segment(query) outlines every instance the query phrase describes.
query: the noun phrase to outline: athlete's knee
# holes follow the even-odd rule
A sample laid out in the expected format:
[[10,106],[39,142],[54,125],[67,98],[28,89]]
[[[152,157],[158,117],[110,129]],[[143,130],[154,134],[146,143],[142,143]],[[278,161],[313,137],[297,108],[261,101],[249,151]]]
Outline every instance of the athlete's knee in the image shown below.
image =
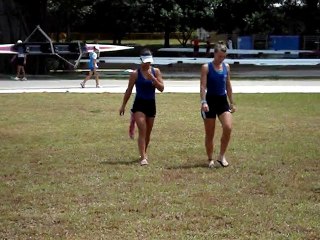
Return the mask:
[[227,124],[223,126],[223,133],[226,134],[231,134],[232,130],[232,125],[231,124]]
[[139,134],[141,134],[145,136],[147,133],[147,128],[145,123],[143,122],[136,121],[138,128]]

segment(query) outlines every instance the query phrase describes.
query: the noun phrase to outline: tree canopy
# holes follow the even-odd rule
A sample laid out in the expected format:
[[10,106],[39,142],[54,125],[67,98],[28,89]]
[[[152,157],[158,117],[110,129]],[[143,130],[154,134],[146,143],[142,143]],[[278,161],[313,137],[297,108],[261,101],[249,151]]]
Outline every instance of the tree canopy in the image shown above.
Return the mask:
[[[13,0],[15,7],[9,8],[8,18],[14,17],[20,21],[9,21],[13,25],[19,23],[25,25],[28,30],[32,29],[39,24],[46,30],[52,32],[65,32],[69,33],[73,31],[84,32],[102,32],[111,34],[115,42],[120,43],[125,34],[136,32],[165,32],[164,45],[169,45],[169,37],[171,32],[180,32],[181,45],[185,45],[187,40],[195,29],[202,27],[209,31],[216,31],[220,33],[255,34],[320,34],[320,0],[195,0],[191,1],[187,0],[120,0],[116,1],[110,0],[98,0],[94,1],[84,0],[31,0],[27,1],[19,0]],[[2,0],[2,5],[7,11],[10,2]],[[8,33],[13,39],[14,33]],[[15,26],[10,27],[14,32]]]

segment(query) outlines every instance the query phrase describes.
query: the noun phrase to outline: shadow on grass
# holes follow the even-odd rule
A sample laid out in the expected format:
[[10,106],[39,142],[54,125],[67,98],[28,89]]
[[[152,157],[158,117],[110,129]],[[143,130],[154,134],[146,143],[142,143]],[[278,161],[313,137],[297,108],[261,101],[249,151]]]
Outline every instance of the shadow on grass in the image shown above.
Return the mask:
[[[100,164],[107,165],[135,165],[140,163],[140,158],[133,160],[132,159],[128,159],[124,160],[124,159],[116,161],[114,160],[109,160],[101,161]],[[207,163],[197,163],[193,164],[179,165],[166,167],[165,169],[170,170],[187,169],[204,168],[209,169]],[[218,162],[215,162],[214,169],[218,169],[223,168]]]
[[111,165],[127,165],[138,164],[140,161],[140,159],[134,159],[136,160],[129,159],[125,160],[123,159],[121,160],[116,161],[114,160],[109,160],[101,161],[100,164]]
[[[205,168],[209,169],[207,163],[197,163],[193,164],[190,164],[175,166],[165,168],[169,170],[184,169],[188,169],[201,168]],[[215,162],[214,169],[223,168],[216,160]]]

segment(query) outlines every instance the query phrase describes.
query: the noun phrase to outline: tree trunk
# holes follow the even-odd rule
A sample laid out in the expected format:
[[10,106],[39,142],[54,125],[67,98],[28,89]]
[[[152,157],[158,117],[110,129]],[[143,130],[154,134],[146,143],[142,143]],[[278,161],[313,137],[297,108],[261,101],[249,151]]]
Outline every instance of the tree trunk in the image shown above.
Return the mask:
[[164,41],[164,47],[168,48],[169,46],[170,48],[170,32],[171,34],[170,29],[170,27],[166,26],[165,28]]
[[306,0],[306,7],[305,11],[306,15],[305,21],[306,29],[306,33],[308,34],[315,35],[318,30],[319,32],[319,22],[320,18],[319,17],[320,11],[320,7],[316,6],[318,5],[318,0]]

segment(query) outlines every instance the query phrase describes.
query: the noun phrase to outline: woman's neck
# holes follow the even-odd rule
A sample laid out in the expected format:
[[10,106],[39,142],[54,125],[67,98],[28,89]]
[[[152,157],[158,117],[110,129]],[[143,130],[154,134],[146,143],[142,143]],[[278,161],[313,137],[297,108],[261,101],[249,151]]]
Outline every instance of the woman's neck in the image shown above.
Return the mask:
[[220,66],[222,62],[214,60],[213,63],[215,66]]
[[148,71],[150,67],[151,66],[141,66],[141,70],[144,71]]

